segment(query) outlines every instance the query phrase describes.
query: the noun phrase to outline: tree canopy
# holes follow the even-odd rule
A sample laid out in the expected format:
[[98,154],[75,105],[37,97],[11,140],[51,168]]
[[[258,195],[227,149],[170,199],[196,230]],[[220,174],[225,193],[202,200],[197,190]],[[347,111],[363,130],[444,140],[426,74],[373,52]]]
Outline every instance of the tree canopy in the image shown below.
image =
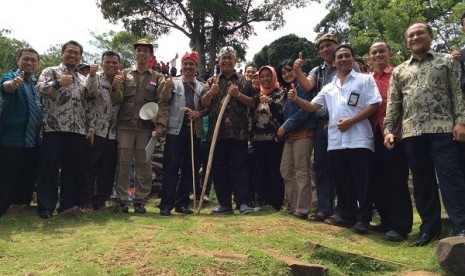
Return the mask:
[[433,46],[434,50],[443,52],[453,49],[460,49],[460,40],[458,36],[460,32],[460,14],[465,8],[465,4],[460,0],[338,0],[327,3],[329,13],[314,29],[320,34],[331,31],[337,33],[341,40],[350,43],[358,54],[366,55],[371,44],[376,41],[386,41],[396,54],[393,64],[397,64],[409,57],[410,53],[406,46],[405,31],[410,25],[416,22],[425,22],[433,28],[435,34]]
[[298,37],[294,34],[290,34],[279,38],[275,40],[268,45],[265,46],[254,56],[253,61],[258,67],[265,65],[271,65],[275,67],[282,61],[288,59],[297,59],[299,52],[303,52],[304,62],[302,68],[304,72],[309,72],[314,67],[321,63],[314,44],[305,38]]
[[190,39],[190,47],[199,53],[201,75],[209,68],[213,68],[216,60],[216,54],[221,46],[230,45],[235,46],[240,60],[244,58],[246,45],[242,41],[255,34],[252,22],[268,22],[269,29],[276,29],[284,25],[283,11],[292,7],[302,7],[314,0],[267,0],[263,1],[243,0],[232,1],[228,0],[189,0],[185,1],[177,0],[151,1],[113,0],[97,0],[97,4],[101,9],[105,19],[113,21],[121,20],[127,30],[138,35],[153,34],[157,36],[168,33],[173,29],[179,30]]
[[10,34],[10,30],[2,29],[0,32],[0,76],[10,71],[17,69],[16,57],[20,49],[22,48],[31,47],[27,42],[18,40],[14,38],[10,38],[5,35]]

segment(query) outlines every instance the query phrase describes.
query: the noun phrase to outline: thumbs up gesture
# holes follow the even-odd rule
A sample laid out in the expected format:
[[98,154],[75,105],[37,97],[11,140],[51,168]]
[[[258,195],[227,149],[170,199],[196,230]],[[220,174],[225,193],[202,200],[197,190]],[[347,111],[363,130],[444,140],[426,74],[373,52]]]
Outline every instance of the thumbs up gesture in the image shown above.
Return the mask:
[[66,87],[70,86],[73,82],[73,77],[70,73],[68,69],[66,68],[60,78],[59,82],[60,86],[65,87]]
[[123,79],[123,75],[121,70],[118,70],[118,73],[115,75],[112,85],[115,90],[120,88],[122,84]]
[[172,74],[170,73],[168,74],[168,78],[165,82],[165,87],[166,85],[167,89],[171,89],[173,86],[173,81]]
[[95,60],[94,58],[94,63],[90,65],[89,75],[91,76],[95,76],[99,68],[99,63],[96,58]]
[[220,87],[219,86],[219,78],[218,76],[214,76],[213,78],[213,82],[211,86],[210,91],[213,95],[217,95],[219,92]]
[[23,83],[24,82],[25,72],[23,71],[21,71],[20,75],[15,77],[11,82],[12,85],[14,89],[15,90],[20,87]]
[[295,60],[293,65],[293,69],[294,71],[298,71],[302,69],[301,68],[303,64],[303,53],[301,52],[299,52],[298,59]]
[[297,92],[295,88],[294,84],[291,84],[291,88],[288,92],[288,99],[292,101],[293,101],[297,100],[298,96],[297,97]]

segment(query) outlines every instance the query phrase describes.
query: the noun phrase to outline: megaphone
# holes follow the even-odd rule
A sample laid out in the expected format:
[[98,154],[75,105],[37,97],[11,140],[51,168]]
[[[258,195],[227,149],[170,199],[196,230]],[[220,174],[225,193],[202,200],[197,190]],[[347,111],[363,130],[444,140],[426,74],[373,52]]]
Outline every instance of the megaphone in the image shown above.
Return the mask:
[[154,102],[148,102],[142,106],[139,112],[139,115],[141,119],[145,120],[149,120],[153,122],[155,125],[156,121],[157,114],[159,110],[159,109],[158,105]]

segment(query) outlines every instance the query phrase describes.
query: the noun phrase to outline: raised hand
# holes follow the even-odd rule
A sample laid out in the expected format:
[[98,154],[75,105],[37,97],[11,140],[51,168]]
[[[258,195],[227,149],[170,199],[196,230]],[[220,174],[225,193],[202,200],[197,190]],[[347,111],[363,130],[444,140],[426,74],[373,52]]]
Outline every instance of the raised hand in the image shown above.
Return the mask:
[[233,83],[229,85],[227,93],[231,95],[233,97],[237,98],[240,94],[240,92],[238,86],[235,84]]
[[291,88],[288,92],[288,99],[292,101],[295,101],[298,97],[297,92],[293,83],[291,84]]
[[64,72],[61,76],[59,82],[60,86],[64,86],[65,87],[70,86],[73,82],[73,76],[70,74],[68,69],[66,68]]
[[301,68],[303,64],[303,54],[304,53],[300,52],[299,53],[298,59],[295,60],[293,66],[293,70],[296,71],[302,70],[301,69]]
[[118,70],[118,72],[115,76],[112,84],[113,88],[113,89],[117,89],[121,87],[123,78],[122,71],[120,70]]
[[90,65],[90,69],[89,74],[91,76],[95,76],[97,72],[99,67],[99,63],[97,59],[94,59],[94,63]]
[[219,92],[220,87],[219,86],[219,78],[220,77],[216,76],[214,78],[213,76],[213,81],[212,85],[210,89],[210,91],[213,95],[217,95]]
[[167,89],[171,89],[173,86],[173,80],[171,72],[170,74],[169,72],[168,77],[165,82],[165,87],[166,85]]

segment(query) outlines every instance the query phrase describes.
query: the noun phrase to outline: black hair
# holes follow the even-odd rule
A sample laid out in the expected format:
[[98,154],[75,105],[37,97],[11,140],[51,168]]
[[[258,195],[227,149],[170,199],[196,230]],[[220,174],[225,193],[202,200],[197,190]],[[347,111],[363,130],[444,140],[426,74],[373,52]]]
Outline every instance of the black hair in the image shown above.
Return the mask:
[[290,84],[284,81],[283,77],[282,76],[282,69],[287,66],[293,68],[294,63],[294,59],[287,59],[283,61],[277,66],[276,70],[278,81],[282,87],[289,88],[290,88]]
[[463,20],[465,17],[465,12],[464,10],[461,14],[460,20],[460,24],[463,26]]
[[24,52],[28,52],[36,54],[39,60],[40,56],[39,54],[35,49],[31,48],[22,48],[18,53],[17,57],[18,59],[21,58]]
[[355,53],[353,49],[350,45],[346,44],[343,44],[339,45],[335,48],[334,53],[334,58],[336,58],[336,54],[339,50],[344,48],[349,50],[353,58],[355,59]]
[[62,46],[61,53],[62,54],[63,54],[67,47],[70,45],[78,46],[80,50],[80,54],[82,57],[83,51],[83,46],[77,42],[73,40],[71,40],[67,42]]
[[120,55],[117,52],[109,50],[104,52],[103,53],[101,59],[103,63],[103,60],[106,55],[107,56],[116,56],[118,59],[118,61],[121,61]]

